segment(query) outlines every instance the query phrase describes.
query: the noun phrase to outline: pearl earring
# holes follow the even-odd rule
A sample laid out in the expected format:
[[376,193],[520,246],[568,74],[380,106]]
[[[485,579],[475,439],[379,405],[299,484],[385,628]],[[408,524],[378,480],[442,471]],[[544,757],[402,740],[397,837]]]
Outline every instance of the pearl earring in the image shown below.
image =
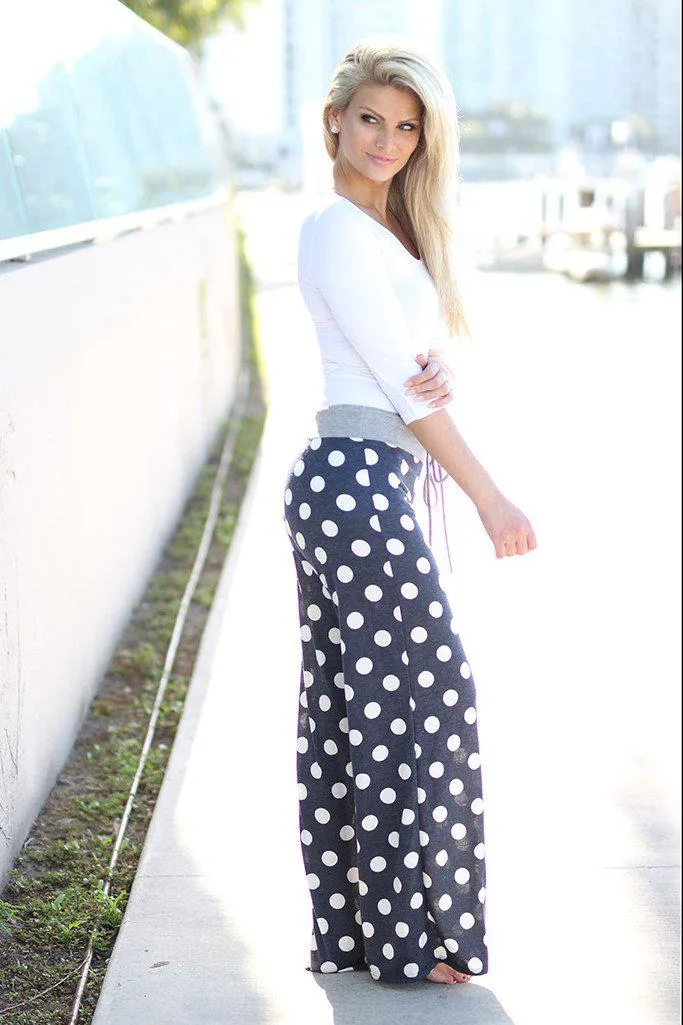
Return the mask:
[[339,129],[338,126],[334,125],[331,125],[330,128],[331,132],[336,133],[340,130]]

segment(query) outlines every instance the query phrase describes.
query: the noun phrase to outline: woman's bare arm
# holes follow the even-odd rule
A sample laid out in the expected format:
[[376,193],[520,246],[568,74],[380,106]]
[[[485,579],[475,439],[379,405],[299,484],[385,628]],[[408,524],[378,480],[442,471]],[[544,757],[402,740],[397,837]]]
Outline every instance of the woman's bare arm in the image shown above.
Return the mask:
[[430,415],[410,422],[407,426],[433,458],[442,466],[474,503],[484,526],[492,540],[498,559],[507,555],[523,554],[536,548],[536,540],[532,526],[524,514],[505,498],[488,473],[469,448],[448,412],[443,409],[438,409]]

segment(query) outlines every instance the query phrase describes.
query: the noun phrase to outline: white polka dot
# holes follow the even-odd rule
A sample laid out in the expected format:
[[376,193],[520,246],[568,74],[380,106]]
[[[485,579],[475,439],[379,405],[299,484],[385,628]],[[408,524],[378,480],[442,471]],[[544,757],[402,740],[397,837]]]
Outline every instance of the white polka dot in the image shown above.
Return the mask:
[[445,806],[441,805],[433,809],[432,814],[433,818],[438,822],[444,821],[447,817],[448,812]]
[[310,485],[311,490],[315,492],[320,492],[324,489],[325,485],[325,481],[322,476],[316,475],[311,478]]
[[450,793],[454,796],[458,796],[463,791],[464,787],[463,781],[459,778],[455,778],[450,781],[449,788]]
[[357,611],[349,613],[346,619],[347,625],[352,629],[357,629],[361,627],[364,622],[364,618],[362,614]]
[[337,971],[337,966],[335,962],[330,961],[326,961],[321,964],[320,969],[321,973],[331,973]]
[[300,518],[305,520],[309,518],[311,514],[311,508],[309,504],[305,503],[301,503],[299,507],[299,514]]
[[308,885],[311,890],[317,888],[320,884],[320,879],[315,873],[311,873],[307,875],[307,879]]
[[328,711],[331,706],[331,702],[330,697],[324,694],[320,696],[318,703],[321,711]]
[[457,702],[458,698],[458,693],[454,689],[450,689],[444,692],[443,697],[444,704],[450,707],[454,706]]
[[459,946],[456,940],[452,938],[445,938],[444,943],[450,953],[455,953],[459,950]]
[[383,565],[383,570],[386,575],[393,578],[393,571],[390,562],[386,561]]
[[409,963],[405,965],[403,970],[405,975],[410,978],[416,978],[419,971],[419,966],[415,963]]
[[377,533],[381,532],[381,527],[378,516],[374,514],[370,517],[369,524]]
[[391,960],[394,956],[394,949],[391,944],[387,943],[383,945],[382,952],[385,958]]
[[475,920],[473,914],[466,912],[461,915],[459,920],[461,925],[463,929],[469,929],[475,924]]
[[426,932],[422,932],[419,938],[418,943],[421,950],[425,945],[427,943],[428,937]]
[[387,838],[389,845],[396,849],[398,848],[400,839],[398,832],[392,831]]
[[295,538],[299,547],[303,549],[305,546],[305,540],[303,536],[300,532],[296,532]]
[[419,684],[423,687],[427,687],[431,686],[434,682],[434,675],[429,671],[425,670],[420,672],[417,679]]
[[365,716],[370,719],[375,719],[380,715],[381,711],[381,706],[376,702],[370,702],[365,705],[364,712]]
[[332,450],[328,455],[328,462],[333,466],[339,466],[344,463],[345,457],[344,453],[338,450]]
[[435,859],[436,863],[441,867],[442,867],[447,863],[448,859],[448,852],[444,849],[443,849],[436,853]]
[[367,831],[371,831],[377,827],[379,821],[377,817],[371,814],[364,817],[361,824],[363,828]]
[[450,647],[446,645],[442,645],[437,648],[436,655],[439,660],[443,662],[447,662],[452,656],[452,652]]
[[377,856],[372,858],[370,862],[370,867],[373,872],[378,872],[383,871],[386,867],[386,861],[382,856]]
[[436,733],[440,727],[440,723],[439,718],[433,715],[426,718],[424,723],[424,727],[427,732],[431,734]]
[[481,761],[480,755],[476,752],[474,752],[467,758],[467,763],[470,769],[475,770],[480,767]]
[[385,630],[381,630],[376,632],[374,636],[374,640],[377,645],[381,647],[386,647],[390,645],[392,639],[391,634]]
[[443,911],[449,910],[452,905],[452,899],[449,894],[444,894],[439,898],[438,903],[439,908]]
[[480,860],[484,858],[485,854],[485,846],[483,842],[476,845],[473,851],[475,857]]
[[391,913],[392,907],[391,903],[387,898],[383,898],[378,901],[377,907],[380,914],[387,915]]
[[348,733],[349,729],[348,718],[344,716],[339,722],[339,726],[340,730],[344,733]]
[[356,669],[360,674],[365,675],[369,674],[372,670],[373,666],[373,663],[371,659],[367,657],[362,657],[356,661]]
[[476,710],[474,707],[470,707],[465,710],[463,717],[465,722],[469,724],[473,724],[476,720]]
[[351,549],[358,557],[365,557],[370,553],[371,549],[370,545],[365,540],[357,539],[351,543]]
[[460,737],[455,734],[448,737],[447,746],[450,751],[454,752],[458,750],[460,746]]
[[390,788],[384,788],[380,793],[380,799],[383,803],[388,804],[394,803],[396,799],[396,793],[394,789]]
[[417,643],[423,643],[427,639],[428,635],[426,629],[420,626],[415,626],[411,631],[410,635],[412,640]]
[[475,957],[471,957],[467,963],[468,968],[471,972],[476,974],[481,972],[483,968],[483,962],[479,958]]
[[321,807],[315,810],[314,815],[317,821],[324,824],[330,821],[330,812],[326,809]]
[[401,718],[396,718],[391,722],[390,727],[392,731],[395,735],[403,735],[406,731],[407,727],[405,721]]
[[304,460],[298,459],[293,467],[293,474],[297,476],[301,475],[305,467]]
[[372,499],[375,508],[379,511],[383,511],[387,509],[389,505],[388,499],[384,495],[377,493],[378,494],[373,494]]
[[343,493],[336,497],[336,504],[342,511],[352,511],[356,506],[356,500],[350,495]]
[[469,881],[470,877],[469,871],[466,868],[462,867],[458,868],[454,874],[454,878],[455,882],[461,884],[465,884]]
[[345,841],[352,839],[355,834],[353,827],[350,825],[346,825],[341,828],[339,835],[341,839]]
[[313,777],[318,779],[322,777],[322,769],[320,765],[316,761],[311,764],[310,768],[310,772]]
[[368,465],[373,465],[377,463],[379,458],[376,451],[370,448],[365,448],[364,451],[365,460]]
[[409,779],[412,774],[412,770],[410,766],[406,763],[401,763],[398,768],[398,773],[401,779],[405,780]]
[[406,825],[410,825],[414,822],[416,817],[415,812],[411,809],[405,808],[402,813],[402,824]]
[[353,578],[353,572],[348,566],[344,565],[340,565],[338,569],[336,574],[341,583],[346,583],[350,582]]
[[323,533],[330,537],[336,536],[339,529],[336,523],[331,520],[327,519],[322,522],[321,526]]
[[366,921],[362,923],[362,931],[364,936],[368,938],[372,937],[374,934],[374,926],[370,922]]
[[484,904],[486,900],[486,888],[484,885],[479,891],[478,895],[478,899],[480,903]]
[[387,747],[383,745],[378,745],[373,749],[372,754],[372,758],[377,761],[381,761],[385,760],[388,756],[389,752]]
[[394,538],[389,538],[386,543],[386,548],[391,554],[398,555],[402,554],[405,550],[404,544],[398,539]]
[[348,936],[344,936],[339,939],[339,946],[341,950],[347,952],[352,950],[355,946],[355,941],[352,937]]
[[299,753],[305,753],[308,749],[308,739],[305,737],[298,737],[296,746]]
[[437,947],[433,950],[434,956],[442,960],[447,956],[448,952],[445,946],[441,945]]
[[351,729],[349,733],[349,743],[352,745],[357,746],[361,744],[363,738],[362,734],[359,730],[355,729]]
[[429,606],[428,610],[431,615],[436,618],[440,617],[443,612],[443,607],[440,602],[436,601],[432,601]]
[[362,486],[369,486],[370,483],[368,471],[366,469],[362,469],[357,471],[355,476],[358,483]]
[[284,500],[286,505],[290,505],[292,501],[292,493],[291,488],[287,487],[284,493]]
[[409,852],[404,858],[404,863],[407,868],[412,869],[418,866],[419,860],[419,856],[417,852]]
[[374,584],[366,586],[364,593],[366,597],[369,601],[377,602],[383,597],[383,593],[380,587]]
[[338,858],[335,852],[331,851],[324,851],[321,857],[322,862],[327,866],[333,866],[337,864]]
[[466,827],[463,823],[455,823],[451,828],[451,834],[454,840],[461,840],[465,837],[467,832]]
[[327,553],[323,548],[318,546],[314,550],[314,554],[317,560],[322,564],[326,563],[327,559]]
[[467,662],[463,662],[460,667],[459,671],[461,676],[465,679],[469,679],[471,676],[471,671],[470,667]]
[[416,562],[416,567],[418,571],[424,574],[429,573],[431,569],[431,565],[429,561],[426,557],[420,557]]
[[325,653],[321,650],[316,648],[315,653],[316,659],[319,665],[321,666],[325,663],[326,659]]
[[329,902],[332,907],[336,909],[340,909],[345,906],[346,900],[343,894],[339,893],[334,893],[329,897]]
[[396,488],[400,485],[400,480],[398,476],[392,471],[387,476],[388,483],[389,483],[391,487]]
[[400,622],[402,622],[402,615],[401,611],[400,606],[396,606],[393,610],[393,615],[396,620]]
[[313,837],[309,830],[302,830],[300,835],[302,843],[308,845],[312,843]]
[[400,522],[404,529],[411,531],[414,529],[414,524],[412,518],[407,514],[402,514],[400,518]]
[[365,789],[369,786],[371,781],[370,776],[364,773],[360,773],[355,777],[356,786],[361,790]]
[[380,979],[381,974],[380,969],[374,964],[367,965],[368,966],[371,977],[376,980]]
[[477,815],[482,814],[484,806],[483,798],[477,796],[471,803],[471,809],[473,814]]
[[337,627],[333,627],[329,629],[328,634],[329,640],[333,643],[338,645],[341,641],[341,637],[339,629]]
[[385,676],[383,680],[383,686],[387,691],[392,692],[396,690],[400,685],[400,680],[394,675],[390,674]]
[[425,831],[421,830],[419,832],[419,837],[420,843],[422,847],[429,845],[429,835]]
[[326,919],[322,917],[317,917],[317,924],[320,932],[323,936],[328,932],[329,924]]
[[331,792],[334,797],[338,799],[343,798],[348,791],[346,785],[340,782],[336,782],[331,788]]
[[409,933],[409,926],[404,922],[397,922],[395,926],[395,931],[397,935],[401,938],[405,938]]
[[436,762],[431,763],[428,770],[430,775],[431,776],[436,779],[442,777],[444,773],[444,767],[443,763],[439,761],[434,761]]

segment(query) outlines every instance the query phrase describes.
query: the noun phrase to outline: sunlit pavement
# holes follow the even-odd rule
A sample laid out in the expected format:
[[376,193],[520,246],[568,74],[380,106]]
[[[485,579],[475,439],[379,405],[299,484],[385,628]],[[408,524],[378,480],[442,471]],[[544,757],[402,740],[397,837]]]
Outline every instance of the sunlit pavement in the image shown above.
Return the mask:
[[172,756],[96,1015],[94,1025],[186,1025],[235,1022],[244,1025],[447,1025],[673,1025],[679,1021],[679,907],[680,457],[680,341],[677,287],[578,286],[554,276],[461,274],[475,341],[455,349],[456,401],[449,407],[471,446],[503,489],[533,520],[540,547],[531,555],[498,561],[470,502],[448,480],[445,497],[455,573],[451,577],[436,516],[434,546],[477,685],[486,812],[490,973],[465,985],[379,985],[364,972],[320,976],[307,972],[311,911],[298,841],[295,744],[300,655],[294,569],[282,516],[283,476],[311,429],[320,386],[318,358],[309,318],[296,286],[296,235],[305,204],[301,197],[243,193],[238,202],[259,287],[258,313],[269,382],[269,413],[263,444],[216,601]]

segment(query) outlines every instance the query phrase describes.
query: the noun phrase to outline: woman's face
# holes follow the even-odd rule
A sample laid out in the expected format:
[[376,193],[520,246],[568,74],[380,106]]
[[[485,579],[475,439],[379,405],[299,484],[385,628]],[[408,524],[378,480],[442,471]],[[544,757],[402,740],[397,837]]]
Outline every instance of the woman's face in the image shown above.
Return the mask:
[[346,110],[330,109],[330,122],[339,126],[339,149],[337,158],[349,163],[361,174],[377,183],[389,180],[405,166],[416,147],[422,130],[420,101],[413,92],[390,85],[374,85],[366,84],[357,88]]

